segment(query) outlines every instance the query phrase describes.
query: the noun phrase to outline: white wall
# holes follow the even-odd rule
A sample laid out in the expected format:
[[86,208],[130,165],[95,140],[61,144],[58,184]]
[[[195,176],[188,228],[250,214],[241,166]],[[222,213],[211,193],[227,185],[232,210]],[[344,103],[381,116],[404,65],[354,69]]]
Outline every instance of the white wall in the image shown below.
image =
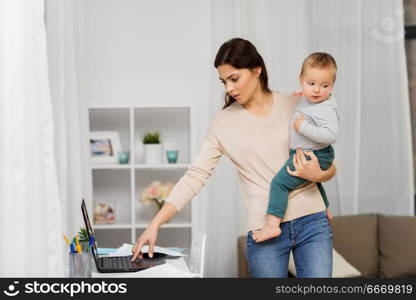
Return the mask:
[[84,35],[86,84],[84,94],[87,98],[88,103],[118,101],[128,102],[145,101],[171,101],[177,103],[194,101],[200,103],[206,103],[208,99],[208,85],[209,75],[213,70],[209,55],[210,45],[209,1],[178,0],[174,1],[122,0],[89,0],[84,2]]

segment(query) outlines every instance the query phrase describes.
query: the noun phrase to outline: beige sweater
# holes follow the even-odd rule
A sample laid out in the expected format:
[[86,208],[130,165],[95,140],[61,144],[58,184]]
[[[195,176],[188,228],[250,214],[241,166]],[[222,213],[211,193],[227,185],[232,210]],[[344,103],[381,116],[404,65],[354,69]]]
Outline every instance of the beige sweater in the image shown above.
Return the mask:
[[[248,231],[261,228],[265,223],[266,210],[268,205],[270,184],[274,176],[286,161],[289,154],[289,129],[291,117],[300,98],[283,95],[279,93],[273,93],[273,103],[272,110],[267,116],[256,116],[246,110],[243,106],[236,102],[218,113],[210,127],[199,154],[183,176],[174,187],[167,200],[175,206],[178,211],[198,193],[212,173],[222,155],[227,155],[237,168],[244,191],[244,198],[248,214]],[[290,193],[287,210],[283,222],[307,215],[325,210],[325,206],[316,184],[311,183]]]

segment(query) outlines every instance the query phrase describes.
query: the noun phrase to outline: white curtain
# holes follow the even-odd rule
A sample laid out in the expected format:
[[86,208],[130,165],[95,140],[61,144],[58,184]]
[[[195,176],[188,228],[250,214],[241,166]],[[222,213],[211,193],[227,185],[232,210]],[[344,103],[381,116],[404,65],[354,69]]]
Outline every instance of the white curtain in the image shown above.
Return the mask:
[[[408,87],[403,28],[403,5],[401,0],[339,1],[320,0],[308,2],[309,20],[310,49],[314,51],[326,51],[332,53],[337,59],[339,69],[335,91],[341,110],[341,128],[339,140],[335,145],[335,149],[338,171],[336,180],[326,185],[331,192],[331,200],[336,206],[336,213],[343,214],[368,213],[373,212],[400,215],[413,215],[414,211],[413,162]],[[331,184],[338,181],[338,191]]]
[[[402,2],[398,0],[345,1],[341,0],[301,0],[297,1],[275,0],[211,0],[212,28],[212,63],[220,45],[230,38],[238,36],[252,41],[264,58],[268,70],[271,89],[284,93],[299,89],[298,76],[303,59],[312,52],[325,51],[334,55],[339,67],[335,89],[341,113],[341,132],[335,148],[338,175],[328,183],[324,184],[329,196],[333,212],[337,215],[343,215],[369,212],[391,214],[412,215],[414,210],[413,164],[412,160],[410,119],[404,43],[401,31],[403,25]],[[199,202],[199,208],[208,218],[202,218],[203,230],[208,233],[207,276],[218,277],[232,277],[237,275],[237,237],[245,233],[245,211],[239,189],[237,175],[231,163],[223,159],[202,194],[208,200]],[[212,82],[212,102],[211,118],[223,105],[223,90],[217,75],[213,70]]]
[[0,234],[1,238],[0,257],[0,276],[15,277],[39,277],[60,276],[64,275],[62,232],[62,213],[58,190],[54,148],[54,124],[48,78],[48,70],[43,0],[16,0],[10,1],[0,0],[0,138],[2,145],[0,149]]
[[79,2],[62,0],[46,0],[46,19],[49,71],[50,85],[54,119],[55,119],[55,151],[57,159],[57,169],[60,198],[63,206],[64,222],[64,233],[73,237],[83,223],[80,205],[85,189],[84,183],[85,173],[83,169],[84,163],[82,153],[85,153],[81,129],[87,120],[85,104],[81,103],[78,92],[77,55],[81,50],[77,43],[77,20],[81,16],[77,15]]

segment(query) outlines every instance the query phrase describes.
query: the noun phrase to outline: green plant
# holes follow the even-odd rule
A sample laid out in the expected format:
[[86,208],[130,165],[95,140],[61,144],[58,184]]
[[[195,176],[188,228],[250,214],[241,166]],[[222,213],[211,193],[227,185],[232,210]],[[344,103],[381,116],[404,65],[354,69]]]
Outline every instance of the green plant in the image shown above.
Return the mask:
[[160,133],[158,132],[151,132],[147,131],[144,136],[143,139],[143,144],[159,144],[160,142]]
[[79,242],[88,242],[89,240],[88,234],[86,229],[85,227],[81,227],[78,232]]

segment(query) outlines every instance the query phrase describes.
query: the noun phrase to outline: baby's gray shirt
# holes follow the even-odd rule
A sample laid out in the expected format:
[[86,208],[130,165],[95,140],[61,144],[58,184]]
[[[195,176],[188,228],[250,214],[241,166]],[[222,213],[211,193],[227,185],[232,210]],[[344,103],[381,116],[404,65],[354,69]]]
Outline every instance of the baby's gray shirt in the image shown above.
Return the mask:
[[[338,107],[334,97],[331,96],[329,99],[319,103],[314,103],[303,97],[296,108],[290,126],[290,148],[292,149],[317,150],[322,149],[335,142],[337,138],[339,125],[339,118]],[[293,128],[293,124],[295,121],[301,114],[305,116],[305,121],[302,122],[299,133]]]

